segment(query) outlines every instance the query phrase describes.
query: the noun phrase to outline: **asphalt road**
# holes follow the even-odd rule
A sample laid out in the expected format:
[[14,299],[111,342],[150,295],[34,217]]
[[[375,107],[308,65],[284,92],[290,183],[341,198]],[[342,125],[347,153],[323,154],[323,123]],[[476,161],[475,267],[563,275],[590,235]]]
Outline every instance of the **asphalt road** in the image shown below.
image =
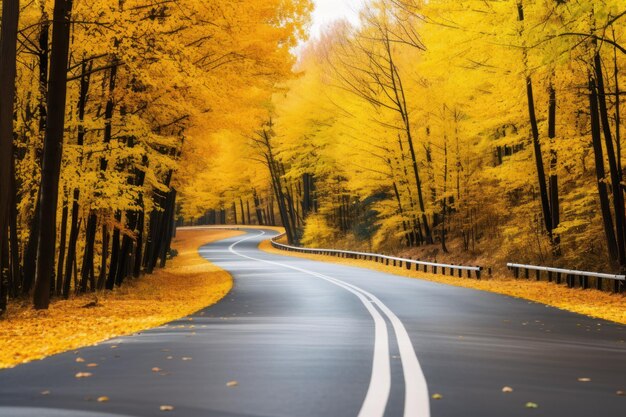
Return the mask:
[[[230,294],[216,305],[168,325],[5,370],[0,372],[0,417],[73,417],[134,416],[273,417],[473,417],[534,416],[557,417],[626,417],[626,397],[615,394],[626,389],[626,327],[510,297],[385,274],[376,271],[265,253],[256,248],[259,242],[275,232],[251,230],[246,234],[201,247],[202,255],[234,275],[236,285]],[[92,377],[76,379],[76,372],[92,372]],[[161,404],[174,406],[173,411],[160,411]],[[99,396],[109,396],[108,402],[97,402]],[[504,386],[513,388],[513,392],[501,392]],[[86,366],[91,362],[99,364],[94,369]],[[528,402],[538,405],[527,409]]]

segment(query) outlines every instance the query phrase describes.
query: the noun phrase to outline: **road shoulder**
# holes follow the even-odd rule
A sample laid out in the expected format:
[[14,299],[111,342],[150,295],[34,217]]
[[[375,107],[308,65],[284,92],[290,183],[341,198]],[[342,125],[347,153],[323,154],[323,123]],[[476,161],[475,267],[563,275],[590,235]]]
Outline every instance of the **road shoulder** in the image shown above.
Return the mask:
[[49,309],[44,311],[33,310],[27,301],[21,306],[12,307],[0,322],[0,333],[4,344],[0,350],[0,368],[6,368],[66,351],[96,344],[104,340],[154,327],[185,316],[217,302],[229,292],[233,285],[231,276],[199,255],[198,250],[200,246],[215,241],[244,234],[240,231],[210,230],[180,230],[171,247],[179,253],[167,267],[128,283],[112,292],[103,292],[72,297],[68,300],[60,300],[52,303]]
[[329,256],[289,252],[273,248],[268,239],[259,245],[259,249],[266,252],[280,255],[297,257],[338,264],[365,268],[395,275],[424,280],[450,285],[501,294],[551,306],[567,311],[578,313],[591,317],[626,324],[626,297],[622,294],[613,294],[593,289],[570,289],[564,286],[546,282],[540,282],[529,280],[517,280],[505,277],[489,277],[481,280],[438,275],[409,270],[404,267],[389,266],[370,261],[340,258]]

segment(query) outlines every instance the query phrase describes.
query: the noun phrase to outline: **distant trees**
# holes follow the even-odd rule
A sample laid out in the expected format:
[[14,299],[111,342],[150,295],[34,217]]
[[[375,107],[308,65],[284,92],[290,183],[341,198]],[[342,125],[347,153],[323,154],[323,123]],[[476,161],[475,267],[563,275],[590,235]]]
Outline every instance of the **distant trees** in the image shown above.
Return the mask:
[[[488,249],[496,257],[588,267],[601,266],[608,256],[613,270],[625,269],[625,212],[621,141],[623,119],[621,115],[626,51],[621,41],[626,33],[626,14],[620,1],[584,2],[437,0],[426,2],[406,0],[371,0],[358,28],[339,22],[303,53],[298,68],[300,76],[287,82],[283,91],[275,95],[271,129],[261,129],[262,135],[242,142],[272,145],[272,161],[261,158],[253,163],[266,166],[267,172],[259,171],[254,189],[279,202],[282,221],[287,227],[290,241],[312,243],[315,232],[322,241],[332,234],[349,241],[368,229],[367,244],[383,248],[440,245],[440,252],[477,252]],[[260,147],[251,146],[245,155],[257,159]],[[230,200],[252,193],[247,190],[233,190]],[[432,246],[425,253],[438,253]]]

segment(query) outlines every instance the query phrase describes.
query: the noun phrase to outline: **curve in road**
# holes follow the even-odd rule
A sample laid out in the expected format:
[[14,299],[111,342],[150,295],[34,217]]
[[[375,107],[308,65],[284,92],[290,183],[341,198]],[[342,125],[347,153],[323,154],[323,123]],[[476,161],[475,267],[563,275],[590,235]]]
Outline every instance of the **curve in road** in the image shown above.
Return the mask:
[[[37,361],[0,372],[0,416],[155,416],[163,404],[174,406],[171,416],[304,417],[323,416],[396,417],[513,416],[622,417],[626,410],[626,398],[615,394],[626,389],[626,327],[511,297],[401,277],[370,270],[261,252],[257,243],[276,232],[249,230],[247,234],[202,246],[200,254],[231,273],[236,286],[223,301],[193,315],[161,327]],[[75,379],[75,373],[88,370],[94,374],[88,378]],[[429,399],[428,391],[442,395],[440,400]],[[502,393],[503,386],[513,387],[513,392]],[[108,396],[109,402],[95,401],[100,396]],[[94,368],[84,368],[90,362],[99,364]],[[530,401],[539,408],[525,408]],[[85,362],[75,362],[79,355]]]

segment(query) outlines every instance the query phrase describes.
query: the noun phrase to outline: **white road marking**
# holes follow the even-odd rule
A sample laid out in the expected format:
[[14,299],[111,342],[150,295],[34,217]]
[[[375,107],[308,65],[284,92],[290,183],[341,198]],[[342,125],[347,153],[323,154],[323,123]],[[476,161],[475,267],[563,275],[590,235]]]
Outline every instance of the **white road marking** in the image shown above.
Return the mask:
[[374,320],[375,330],[374,356],[370,384],[358,417],[383,417],[389,396],[391,380],[388,333],[385,321],[373,304],[377,305],[380,309],[391,322],[399,348],[405,383],[405,392],[404,417],[430,417],[428,389],[425,378],[406,329],[399,318],[383,303],[374,295],[358,287],[335,278],[312,271],[278,262],[255,258],[236,251],[234,247],[241,242],[264,235],[265,231],[258,234],[245,237],[230,245],[229,251],[238,256],[263,263],[275,265],[294,270],[323,279],[356,295],[366,308]]

